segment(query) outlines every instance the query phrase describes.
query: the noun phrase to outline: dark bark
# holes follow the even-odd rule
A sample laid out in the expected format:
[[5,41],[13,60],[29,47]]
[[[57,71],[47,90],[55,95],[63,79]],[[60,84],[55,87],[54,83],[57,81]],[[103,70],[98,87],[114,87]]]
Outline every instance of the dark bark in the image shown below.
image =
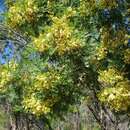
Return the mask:
[[[9,129],[7,130],[44,130],[44,126],[40,123],[40,120],[36,119],[34,116],[30,115],[25,115],[21,113],[17,114],[13,115],[15,116],[10,116],[10,118]],[[49,125],[49,130],[51,130],[53,129],[50,129],[50,127]]]
[[76,122],[77,126],[76,124],[77,128],[76,130],[81,130],[81,126],[80,117],[80,113],[78,109],[76,117]]
[[98,105],[99,109],[98,110],[94,109],[98,106],[94,107],[96,106],[93,104],[89,105],[88,106],[89,110],[91,111],[94,117],[100,126],[101,128],[101,130],[129,130],[130,128],[130,124],[129,124],[130,122],[129,117],[126,115],[115,115],[115,113],[105,106],[102,106],[101,103],[99,107]]

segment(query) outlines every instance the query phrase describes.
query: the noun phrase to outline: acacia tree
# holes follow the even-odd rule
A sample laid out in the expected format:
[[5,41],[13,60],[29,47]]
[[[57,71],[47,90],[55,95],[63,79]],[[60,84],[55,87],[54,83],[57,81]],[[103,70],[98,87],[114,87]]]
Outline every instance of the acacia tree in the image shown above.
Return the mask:
[[[5,36],[12,41],[15,47],[16,53],[19,52],[18,56],[14,56],[14,58],[6,64],[0,66],[1,71],[0,75],[1,101],[3,101],[5,106],[8,106],[8,111],[12,113],[11,120],[12,121],[10,129],[15,129],[22,130],[24,126],[28,130],[34,127],[38,127],[36,129],[52,129],[50,123],[51,119],[62,115],[69,110],[70,107],[79,102],[85,97],[88,101],[88,106],[95,118],[104,130],[109,130],[113,128],[117,130],[121,130],[128,129],[129,117],[129,107],[130,103],[129,100],[129,51],[129,2],[118,0],[98,0],[100,1],[92,0],[45,0],[18,0],[14,1],[10,0],[6,0],[7,10],[4,23],[7,27],[14,31],[6,31],[9,33],[2,33],[1,37]],[[26,37],[28,38],[23,38],[19,33]],[[126,121],[122,122],[124,118]]]
[[[1,66],[1,95],[3,95],[2,101],[6,100],[6,105],[12,114],[11,121],[11,129],[23,129],[24,126],[28,130],[29,128],[37,126],[33,129],[41,129],[46,128],[46,123],[49,129],[52,129],[48,120],[56,116],[62,116],[63,112],[67,111],[69,107],[80,100],[81,87],[79,81],[79,74],[82,74],[83,70],[80,66],[78,68],[78,62],[80,62],[80,58],[81,56],[79,52],[81,51],[84,45],[84,39],[81,38],[83,34],[79,29],[78,31],[74,25],[70,23],[71,18],[76,14],[76,11],[66,3],[57,1],[40,1],[25,0],[21,1],[7,1],[7,7],[8,9],[6,15],[5,25],[14,30],[14,32],[9,32],[7,38],[11,39],[17,50],[16,54],[19,50],[18,60],[15,55],[14,58],[7,64]],[[29,37],[30,41],[26,41],[24,45],[21,40],[25,41],[14,35],[15,31],[22,33],[27,37]],[[74,2],[75,6],[80,3],[75,3]]]

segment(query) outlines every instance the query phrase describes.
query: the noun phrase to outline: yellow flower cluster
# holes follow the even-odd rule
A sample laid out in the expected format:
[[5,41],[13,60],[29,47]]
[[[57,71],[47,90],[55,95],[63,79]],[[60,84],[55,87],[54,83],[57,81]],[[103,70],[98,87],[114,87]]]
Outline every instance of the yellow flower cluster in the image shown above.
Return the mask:
[[39,37],[35,38],[33,38],[33,42],[35,47],[39,52],[44,52],[46,51],[50,48],[51,44],[50,46],[51,42],[50,39],[52,38],[52,34],[51,33],[45,34],[47,33],[43,34],[40,34]]
[[118,5],[117,0],[99,0],[98,3],[100,9],[109,8],[107,9],[112,9],[117,7]]
[[115,32],[117,33],[113,34],[112,28],[106,28],[104,27],[100,29],[101,37],[101,44],[108,48],[112,50],[121,45],[124,44],[124,43],[126,39],[125,33],[126,35],[126,33],[124,29],[121,29]]
[[87,16],[91,14],[92,12],[93,14],[93,10],[94,11],[96,7],[96,2],[97,4],[96,0],[80,0],[80,4],[79,11],[80,12],[82,16]]
[[71,27],[69,25],[65,16],[61,17],[63,18],[53,17],[52,20],[53,18],[53,22],[52,26],[48,27],[47,32],[44,32],[44,34],[41,34],[38,38],[34,38],[34,44],[36,48],[37,49],[42,52],[43,52],[50,49],[51,48],[55,48],[57,53],[60,55],[62,55],[68,52],[69,53],[82,47],[83,43],[80,38],[76,37],[75,34],[76,33],[78,32]]
[[43,115],[41,114],[46,114],[50,112],[50,108],[47,106],[46,105],[44,102],[42,102],[34,97],[33,93],[32,96],[29,98],[24,98],[23,103],[23,105],[26,111],[28,111],[38,116]]
[[109,86],[109,87],[113,86],[118,82],[124,80],[124,79],[123,75],[117,70],[118,69],[112,68],[107,69],[109,70],[99,71],[98,81],[104,86]]
[[128,64],[130,64],[130,49],[126,49],[124,52],[124,62]]
[[102,44],[101,46],[97,47],[96,52],[96,56],[97,60],[101,60],[105,58],[106,57],[108,52],[106,46],[105,48]]
[[11,61],[7,64],[3,65],[0,65],[0,92],[5,92],[6,91],[8,87],[7,82],[8,84],[9,80],[10,82],[13,77],[13,73],[16,69],[18,64],[16,64],[13,60]]
[[[54,104],[56,103],[58,99],[57,95],[51,95],[48,93],[51,93],[54,89],[55,86],[56,88],[57,83],[60,82],[61,77],[60,77],[59,73],[53,70],[51,70],[49,71],[44,73],[40,73],[35,76],[25,74],[27,75],[26,80],[24,80],[25,84],[24,88],[23,88],[25,92],[23,103],[23,104],[25,111],[28,111],[38,116],[49,113]],[[42,94],[41,98],[35,96],[40,94],[40,95]],[[27,80],[31,80],[32,83],[31,83]],[[23,78],[24,78],[23,76],[22,80],[23,82]],[[50,95],[49,97],[48,94]]]
[[111,108],[117,111],[127,111],[130,106],[130,83],[127,81],[124,81],[117,83],[115,87],[110,88],[106,88],[100,92],[98,96],[100,101],[103,103],[107,103]]
[[9,80],[10,82],[11,76],[10,71],[4,66],[0,66],[0,92],[4,92],[6,89],[7,88],[6,84]]
[[126,34],[125,36],[125,40],[124,45],[127,46],[128,44],[129,38],[130,40],[130,35]]
[[59,75],[55,72],[45,72],[47,73],[39,74],[38,74],[34,80],[35,80],[34,86],[33,89],[36,90],[40,91],[43,90],[47,90],[53,88],[56,82],[57,83],[60,79],[60,75]]
[[17,25],[20,25],[27,21],[29,23],[33,22],[37,19],[36,14],[38,11],[38,7],[36,6],[38,6],[36,2],[36,0],[22,0],[24,1],[19,0],[21,1],[17,1],[9,8],[8,15],[8,24],[12,27],[17,27]]
[[65,17],[69,18],[70,17],[75,16],[77,12],[76,11],[74,8],[70,7],[68,7],[65,14]]

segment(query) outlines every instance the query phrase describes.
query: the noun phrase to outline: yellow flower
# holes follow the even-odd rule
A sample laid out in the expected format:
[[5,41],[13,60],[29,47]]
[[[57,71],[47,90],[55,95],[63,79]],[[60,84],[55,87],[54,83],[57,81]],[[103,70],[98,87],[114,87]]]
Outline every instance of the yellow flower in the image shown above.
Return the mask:
[[100,9],[106,9],[104,8],[112,9],[117,7],[118,5],[117,1],[115,0],[99,0],[98,3]]
[[114,109],[116,111],[127,111],[129,109],[130,103],[130,92],[129,94],[130,88],[130,82],[126,80],[119,82],[114,86],[110,88],[104,88],[98,95],[99,100],[103,103],[109,104],[108,105],[112,108],[110,109]]
[[34,38],[34,44],[37,50],[43,52],[44,52],[50,49],[51,48],[52,50],[52,48],[56,49],[55,53],[56,52],[60,55],[64,55],[66,53],[70,53],[81,48],[83,45],[83,40],[82,40],[77,37],[76,37],[74,33],[77,33],[77,30],[75,30],[71,27],[70,27],[66,18],[64,17],[60,18],[56,17],[52,17],[53,22],[52,26],[48,27],[46,32],[43,33],[45,34],[40,34],[38,38]]
[[111,87],[112,86],[116,83],[125,79],[124,78],[123,76],[117,69],[113,68],[109,68],[108,70],[100,71],[99,72],[98,80],[103,86],[107,86]]
[[130,49],[126,49],[124,52],[124,62],[128,64],[130,64]]

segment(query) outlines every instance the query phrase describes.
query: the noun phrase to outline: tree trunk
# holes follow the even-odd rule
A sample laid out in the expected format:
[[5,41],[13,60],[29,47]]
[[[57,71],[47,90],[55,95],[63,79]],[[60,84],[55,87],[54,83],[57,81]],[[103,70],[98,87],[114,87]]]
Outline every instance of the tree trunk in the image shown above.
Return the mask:
[[16,130],[16,124],[14,120],[14,118],[12,118],[11,114],[10,116],[8,129],[11,130]]
[[81,130],[81,122],[79,121],[81,121],[80,117],[80,113],[78,109],[78,112],[76,114],[76,130]]
[[[15,116],[10,116],[10,121],[8,130],[44,130],[44,126],[43,121],[41,122],[42,121],[37,119],[33,116],[28,115],[24,115],[21,113],[17,114],[13,115]],[[52,130],[50,126],[48,126],[49,128],[47,129]]]
[[[95,102],[95,104],[91,104],[91,106],[88,105],[89,110],[91,111],[94,116],[94,117],[99,124],[101,128],[101,130],[130,130],[130,120],[128,116],[126,115],[124,115],[116,114],[106,107],[101,105],[101,104],[98,103],[97,105]],[[96,104],[96,106],[94,105]],[[99,108],[96,108],[97,107]]]

